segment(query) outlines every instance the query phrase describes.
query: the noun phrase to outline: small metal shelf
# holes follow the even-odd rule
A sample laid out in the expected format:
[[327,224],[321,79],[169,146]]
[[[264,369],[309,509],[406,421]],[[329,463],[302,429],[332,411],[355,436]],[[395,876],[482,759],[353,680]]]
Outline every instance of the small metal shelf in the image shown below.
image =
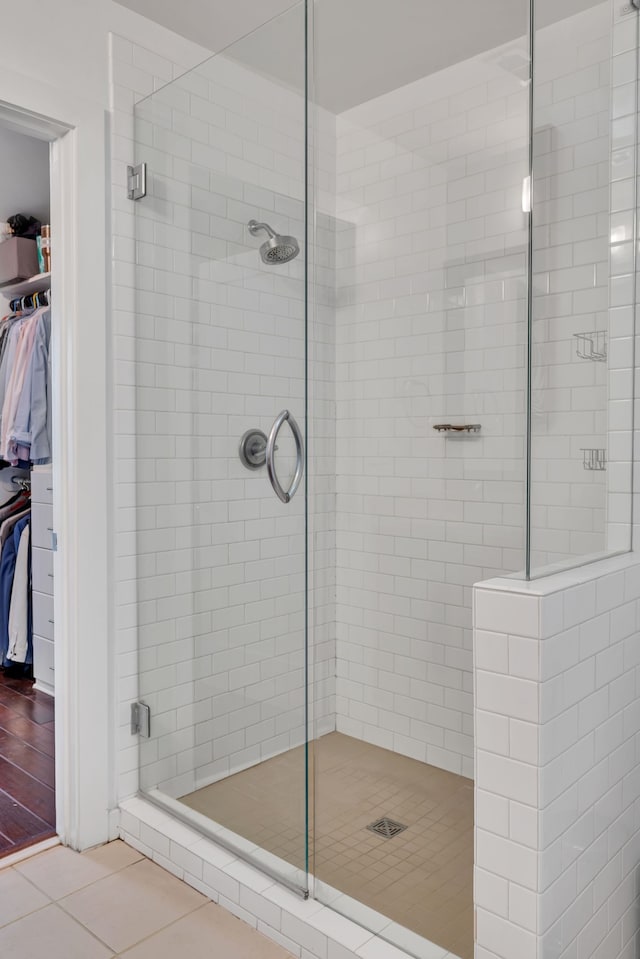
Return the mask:
[[49,290],[51,286],[51,272],[38,274],[28,279],[8,284],[5,286],[0,287],[0,295],[8,299],[12,299],[18,297]]
[[452,433],[479,433],[481,430],[481,424],[434,424],[433,429],[439,432]]
[[579,358],[597,362],[606,362],[607,358],[607,332],[603,330],[591,332],[582,332],[573,334],[576,341],[576,354]]
[[602,448],[581,448],[583,455],[583,469],[590,471],[605,471],[607,467],[606,464],[606,449]]

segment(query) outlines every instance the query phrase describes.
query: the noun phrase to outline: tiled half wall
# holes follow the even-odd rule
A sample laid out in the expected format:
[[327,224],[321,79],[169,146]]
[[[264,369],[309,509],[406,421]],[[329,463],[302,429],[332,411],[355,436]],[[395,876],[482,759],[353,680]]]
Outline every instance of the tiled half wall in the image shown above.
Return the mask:
[[637,955],[640,780],[640,560],[631,554],[525,585],[499,579],[476,586],[474,593],[476,804],[475,895],[477,914],[476,959],[629,959]]

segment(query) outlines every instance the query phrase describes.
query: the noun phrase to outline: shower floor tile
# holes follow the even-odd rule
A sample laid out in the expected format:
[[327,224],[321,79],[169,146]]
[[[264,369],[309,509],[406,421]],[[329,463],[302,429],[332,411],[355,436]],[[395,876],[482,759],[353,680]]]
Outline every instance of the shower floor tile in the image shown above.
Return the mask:
[[[338,733],[330,733],[313,744],[316,791],[312,849],[315,844],[314,874],[326,883],[464,959],[473,958],[473,781]],[[300,747],[181,798],[182,802],[297,867],[304,868],[305,833],[304,818],[304,748]],[[368,825],[385,816],[408,827],[390,839],[367,830]]]

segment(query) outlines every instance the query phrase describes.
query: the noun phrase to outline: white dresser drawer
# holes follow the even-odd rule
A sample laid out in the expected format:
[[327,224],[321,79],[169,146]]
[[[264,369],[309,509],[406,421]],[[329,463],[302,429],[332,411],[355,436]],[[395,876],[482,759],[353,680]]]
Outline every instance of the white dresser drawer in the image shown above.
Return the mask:
[[54,692],[55,678],[54,643],[49,640],[34,634],[33,641],[33,672],[36,683],[36,687],[50,693]]
[[52,550],[53,513],[53,505],[36,503],[32,502],[31,511],[31,526],[32,546]]
[[53,500],[52,474],[51,470],[32,470],[31,475],[31,495],[33,503],[52,504]]
[[53,554],[52,550],[35,547],[32,550],[32,587],[34,591],[43,593],[53,595]]
[[33,633],[37,635],[53,641],[54,639],[54,607],[53,596],[44,593],[33,591],[32,595],[33,615]]

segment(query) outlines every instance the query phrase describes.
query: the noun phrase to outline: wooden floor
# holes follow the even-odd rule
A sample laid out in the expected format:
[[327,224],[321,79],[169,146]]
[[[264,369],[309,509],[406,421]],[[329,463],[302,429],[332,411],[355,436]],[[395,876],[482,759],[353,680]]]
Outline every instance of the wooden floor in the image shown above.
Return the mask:
[[9,678],[0,671],[0,858],[55,834],[54,749],[54,699],[45,694],[34,690],[32,680]]

